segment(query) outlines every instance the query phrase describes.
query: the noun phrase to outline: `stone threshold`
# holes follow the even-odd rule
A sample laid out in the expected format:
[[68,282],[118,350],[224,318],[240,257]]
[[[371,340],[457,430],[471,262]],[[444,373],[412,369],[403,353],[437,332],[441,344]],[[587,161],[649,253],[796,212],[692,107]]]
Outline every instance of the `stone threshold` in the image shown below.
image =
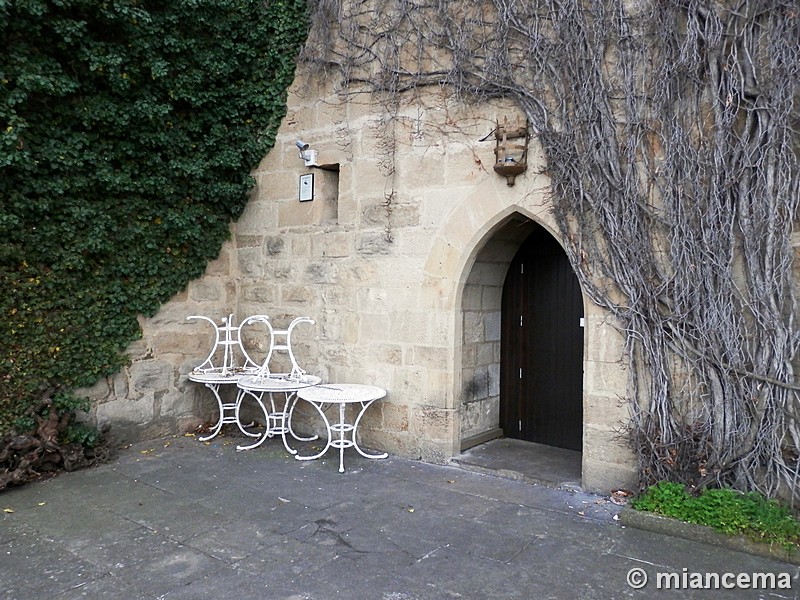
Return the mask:
[[637,510],[627,506],[619,512],[619,521],[622,525],[702,543],[785,562],[794,565],[800,565],[800,551],[787,549],[780,546],[755,542],[743,536],[734,536],[725,534],[707,526],[688,523],[653,513]]

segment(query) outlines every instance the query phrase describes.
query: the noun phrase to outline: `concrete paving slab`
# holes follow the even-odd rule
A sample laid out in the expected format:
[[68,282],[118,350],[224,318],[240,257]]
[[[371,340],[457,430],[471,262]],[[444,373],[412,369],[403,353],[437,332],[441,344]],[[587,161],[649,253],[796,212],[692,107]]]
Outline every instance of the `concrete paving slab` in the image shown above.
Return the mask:
[[[237,437],[224,435],[205,445],[190,437],[172,437],[126,448],[111,463],[0,493],[0,518],[0,600],[22,600],[95,598],[149,600],[171,600],[187,598],[306,600],[388,600],[594,598],[798,598],[798,568],[786,563],[622,526],[615,518],[619,510],[608,498],[470,471],[401,459],[369,460],[347,452],[345,473],[339,474],[337,458],[300,463],[286,453],[278,439],[248,452],[236,452]],[[672,573],[698,572],[787,574],[790,589],[656,589],[654,582],[661,571]],[[626,580],[632,568],[641,568],[652,582],[642,590],[631,587]]]

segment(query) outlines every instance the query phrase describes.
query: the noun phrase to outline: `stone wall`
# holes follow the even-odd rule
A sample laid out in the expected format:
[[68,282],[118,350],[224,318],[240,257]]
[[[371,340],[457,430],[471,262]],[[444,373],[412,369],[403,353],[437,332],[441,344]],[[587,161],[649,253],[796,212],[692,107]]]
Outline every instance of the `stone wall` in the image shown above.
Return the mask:
[[[189,430],[211,417],[215,405],[205,389],[186,381],[187,372],[205,356],[210,330],[185,317],[198,314],[218,319],[232,312],[240,319],[251,314],[268,314],[278,328],[297,316],[310,316],[317,324],[297,331],[297,354],[307,371],[329,381],[371,383],[388,389],[388,397],[368,411],[362,427],[364,443],[398,455],[441,463],[460,451],[462,440],[498,427],[499,387],[500,302],[505,271],[523,238],[524,226],[540,225],[555,231],[548,209],[546,177],[537,173],[543,161],[532,141],[528,170],[512,188],[492,171],[494,141],[481,141],[503,115],[518,115],[513,107],[494,104],[468,108],[432,94],[423,105],[405,106],[392,119],[370,98],[339,98],[330,88],[316,87],[300,75],[290,92],[288,111],[274,148],[254,171],[258,186],[241,219],[232,228],[232,239],[202,277],[164,306],[153,319],[142,319],[143,338],[129,349],[131,364],[119,374],[89,391],[96,402],[92,415],[100,424],[111,423],[121,438],[139,438]],[[588,306],[585,348],[583,480],[587,490],[629,484],[634,470],[630,455],[614,436],[627,410],[619,402],[626,389],[620,337],[597,308]],[[299,138],[310,144],[321,167],[306,167],[294,144]],[[314,174],[313,201],[299,202],[299,177]]]

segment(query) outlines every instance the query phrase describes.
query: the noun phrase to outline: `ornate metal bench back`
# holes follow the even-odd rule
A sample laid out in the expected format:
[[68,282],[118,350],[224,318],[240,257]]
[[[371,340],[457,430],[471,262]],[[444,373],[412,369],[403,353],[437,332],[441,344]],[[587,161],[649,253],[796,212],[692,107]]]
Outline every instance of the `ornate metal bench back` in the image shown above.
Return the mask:
[[[212,318],[198,315],[188,316],[186,320],[204,320],[210,323],[214,329],[214,342],[206,359],[195,368],[194,372],[207,373],[218,373],[222,376],[230,376],[238,373],[259,371],[260,365],[247,353],[242,340],[242,328],[246,325],[258,322],[266,323],[271,333],[268,315],[254,315],[247,318],[238,326],[234,325],[234,315],[230,314],[221,320],[222,325],[218,325]],[[221,354],[222,359],[221,363],[216,364],[215,359]]]
[[[299,365],[292,349],[292,334],[295,327],[302,323],[315,324],[315,321],[308,317],[297,317],[291,321],[287,329],[283,330],[274,329],[271,324],[267,320],[266,324],[269,331],[270,341],[270,347],[267,355],[257,373],[258,377],[270,377],[270,365],[275,351],[287,352],[291,365],[291,370],[288,377],[293,380],[300,381],[306,372]],[[283,343],[278,342],[279,337],[283,338]]]

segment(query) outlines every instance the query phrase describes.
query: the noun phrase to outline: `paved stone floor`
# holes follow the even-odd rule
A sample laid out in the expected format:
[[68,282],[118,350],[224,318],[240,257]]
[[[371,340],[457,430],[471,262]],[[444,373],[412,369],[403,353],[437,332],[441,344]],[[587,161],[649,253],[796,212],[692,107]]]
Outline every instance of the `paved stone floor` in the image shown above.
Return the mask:
[[453,463],[465,469],[538,484],[567,489],[579,489],[581,478],[581,452],[508,438],[497,438],[463,452],[453,459]]
[[[253,451],[236,452],[237,437],[221,436],[206,444],[191,437],[172,437],[123,449],[111,463],[0,493],[0,599],[11,600],[100,598],[125,600],[190,599],[383,600],[494,599],[725,598],[797,598],[798,569],[789,564],[623,526],[615,518],[619,508],[603,497],[480,473],[397,458],[370,461],[349,450],[345,458],[346,473],[340,474],[335,453],[308,463],[294,460],[276,439]],[[677,584],[705,573],[745,575],[764,572],[792,589],[656,589],[660,574],[674,575]],[[644,589],[633,589],[627,582],[630,573],[650,579]],[[309,454],[313,448],[301,444],[299,452]]]

